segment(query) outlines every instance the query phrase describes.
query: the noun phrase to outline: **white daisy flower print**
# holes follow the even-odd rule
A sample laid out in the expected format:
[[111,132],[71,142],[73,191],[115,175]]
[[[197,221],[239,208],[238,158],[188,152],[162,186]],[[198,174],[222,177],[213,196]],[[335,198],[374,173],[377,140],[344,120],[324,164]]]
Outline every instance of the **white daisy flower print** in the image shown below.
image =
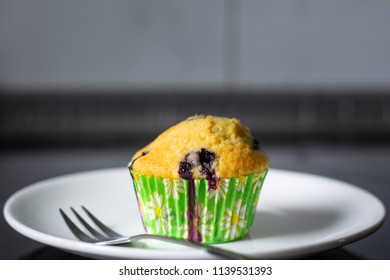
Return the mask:
[[138,176],[134,178],[135,182],[135,184],[134,185],[137,192],[141,192],[141,191],[143,188],[143,183],[140,177],[139,178]]
[[184,188],[183,181],[181,180],[168,179],[164,179],[164,184],[166,187],[168,196],[173,198],[174,199],[178,200],[179,198],[179,193],[184,193]]
[[188,239],[188,225],[186,224],[184,224],[180,226],[179,229],[180,231],[184,231],[182,235],[183,240],[184,239]]
[[211,212],[208,211],[207,207],[206,207],[202,204],[200,204],[198,214],[199,225],[199,229],[200,233],[204,236],[210,236],[213,230],[214,230],[214,226],[210,224],[209,223],[213,216]]
[[245,216],[247,205],[242,205],[242,200],[240,199],[235,202],[235,203],[232,210],[228,209],[230,208],[225,208],[225,215],[222,220],[222,228],[223,230],[227,230],[224,237],[226,238],[233,239],[237,238],[239,235],[239,229],[243,229],[246,225],[246,221]]
[[256,197],[256,198],[253,203],[253,206],[251,210],[251,215],[254,215],[256,211],[259,199],[259,197]]
[[253,189],[253,194],[255,194],[258,188],[260,188],[262,184],[263,177],[262,173],[261,175],[257,175],[252,179]]
[[216,203],[218,203],[218,202],[221,198],[224,199],[226,198],[227,193],[230,180],[231,179],[221,178],[217,189],[210,189],[208,192],[208,197],[209,199],[214,197],[215,196]]
[[238,178],[237,189],[238,192],[243,192],[246,184],[246,177],[244,176],[242,176]]
[[[211,212],[202,204],[200,204],[198,210],[198,219],[199,223],[198,225],[198,229],[202,236],[210,236],[214,229],[214,226],[210,224],[210,220],[213,216]],[[184,239],[188,239],[188,225],[186,224],[182,224],[184,225],[180,226],[180,230],[183,230],[183,237]]]
[[171,216],[171,210],[167,205],[163,205],[163,202],[162,195],[160,195],[156,192],[154,192],[151,201],[147,202],[145,211],[145,215],[148,215],[148,218],[152,220],[156,220],[156,228],[158,232],[163,232],[161,233],[165,234],[170,231],[172,227],[171,225],[171,221],[173,218],[173,216]]

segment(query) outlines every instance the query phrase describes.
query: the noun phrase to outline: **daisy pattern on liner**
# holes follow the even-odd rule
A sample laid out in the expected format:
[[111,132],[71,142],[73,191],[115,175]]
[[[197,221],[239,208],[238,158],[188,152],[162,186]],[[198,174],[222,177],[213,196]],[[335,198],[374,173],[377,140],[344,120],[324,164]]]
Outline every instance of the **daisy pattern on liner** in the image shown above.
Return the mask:
[[227,194],[230,179],[226,179],[222,178],[223,179],[220,179],[219,185],[217,189],[210,189],[208,192],[208,197],[209,199],[214,197],[215,195],[215,200],[217,204],[220,199],[225,199]]
[[147,205],[147,209],[145,209],[145,215],[148,215],[149,219],[154,220],[156,220],[156,228],[159,233],[161,233],[165,234],[171,230],[171,221],[173,218],[173,216],[171,216],[171,210],[167,205],[163,205],[163,202],[162,195],[160,195],[156,192],[154,192],[151,201],[147,202],[146,207]]
[[262,186],[263,180],[263,174],[259,175],[256,175],[253,179],[252,184],[253,182],[253,194],[255,194],[256,190]]
[[[207,208],[202,202],[199,206],[198,215],[198,219],[199,223],[198,228],[199,226],[199,231],[202,235],[203,236],[211,236],[211,234],[214,229],[214,227],[210,222],[213,216],[212,214]],[[188,226],[187,224],[183,224],[179,229],[184,230],[183,237],[184,239],[188,239]]]
[[183,180],[165,179],[163,181],[167,189],[167,192],[168,196],[173,198],[174,199],[178,200],[179,198],[179,193],[184,193],[184,189]]
[[143,188],[143,181],[136,175],[137,176],[133,177],[134,182],[135,181],[134,185],[135,189],[137,192],[141,192],[141,191]]
[[238,178],[237,187],[237,191],[239,192],[243,192],[244,190],[244,188],[246,184],[246,177],[244,176],[242,176]]
[[228,238],[233,239],[238,238],[240,235],[240,230],[246,227],[246,216],[245,218],[247,205],[242,205],[242,200],[240,199],[235,202],[235,203],[232,210],[228,209],[230,208],[225,208],[225,215],[222,220],[222,230],[227,230],[225,234],[224,238]]
[[199,229],[200,233],[204,236],[210,236],[214,229],[214,226],[211,224],[209,224],[213,216],[211,212],[209,211],[208,211],[207,207],[202,204],[200,204],[199,211],[199,221],[200,219],[199,225]]

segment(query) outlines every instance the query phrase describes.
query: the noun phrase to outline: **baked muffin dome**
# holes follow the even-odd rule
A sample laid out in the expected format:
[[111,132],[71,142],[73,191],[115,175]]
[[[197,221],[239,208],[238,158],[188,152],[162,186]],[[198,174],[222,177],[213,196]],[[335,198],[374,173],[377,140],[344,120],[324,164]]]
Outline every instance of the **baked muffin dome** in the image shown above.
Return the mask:
[[137,152],[132,158],[131,167],[135,172],[150,176],[175,179],[181,178],[185,179],[216,178],[227,178],[243,176],[253,173],[260,173],[266,169],[269,165],[268,158],[264,152],[259,149],[258,143],[251,134],[248,128],[241,124],[238,119],[213,116],[204,116],[196,115],[185,120],[171,127],[161,134],[152,142]]

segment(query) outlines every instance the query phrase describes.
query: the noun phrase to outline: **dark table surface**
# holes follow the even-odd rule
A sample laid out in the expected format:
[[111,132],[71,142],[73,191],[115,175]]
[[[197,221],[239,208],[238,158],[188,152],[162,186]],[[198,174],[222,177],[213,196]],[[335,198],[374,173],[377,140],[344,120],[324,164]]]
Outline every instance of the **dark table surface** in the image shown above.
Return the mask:
[[[293,144],[263,144],[262,148],[269,154],[272,167],[317,174],[334,178],[351,183],[369,191],[381,199],[387,209],[390,204],[390,146],[379,145],[316,144],[310,143],[297,143]],[[98,169],[125,166],[133,153],[138,148],[137,144],[129,147],[91,147],[33,148],[8,148],[0,150],[0,174],[2,183],[0,189],[0,205],[3,210],[6,201],[13,193],[25,186],[38,181],[52,177],[70,173]],[[22,235],[12,229],[1,214],[0,221],[0,259],[82,259],[84,258],[41,244]],[[308,257],[312,259],[390,259],[390,247],[388,240],[390,233],[390,225],[386,220],[382,227],[377,231],[369,236],[354,243],[326,252]]]

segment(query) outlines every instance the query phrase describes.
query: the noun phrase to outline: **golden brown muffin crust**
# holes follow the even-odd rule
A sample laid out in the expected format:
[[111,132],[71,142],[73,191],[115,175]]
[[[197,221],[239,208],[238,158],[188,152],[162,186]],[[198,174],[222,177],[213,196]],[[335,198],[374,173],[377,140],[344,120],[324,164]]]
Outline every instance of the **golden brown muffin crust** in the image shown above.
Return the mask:
[[[258,148],[258,144],[251,134],[248,128],[242,125],[238,119],[212,116],[202,116],[196,115],[185,120],[171,127],[158,136],[154,141],[137,152],[133,157],[133,170],[144,175],[167,178],[179,178],[178,170],[180,162],[186,161],[186,155],[205,149],[215,154],[215,159],[212,164],[215,171],[216,176],[220,178],[227,178],[247,175],[253,173],[260,173],[269,166],[268,158],[265,153]],[[197,167],[192,170],[194,179],[205,177]],[[142,155],[143,152],[148,154]]]

